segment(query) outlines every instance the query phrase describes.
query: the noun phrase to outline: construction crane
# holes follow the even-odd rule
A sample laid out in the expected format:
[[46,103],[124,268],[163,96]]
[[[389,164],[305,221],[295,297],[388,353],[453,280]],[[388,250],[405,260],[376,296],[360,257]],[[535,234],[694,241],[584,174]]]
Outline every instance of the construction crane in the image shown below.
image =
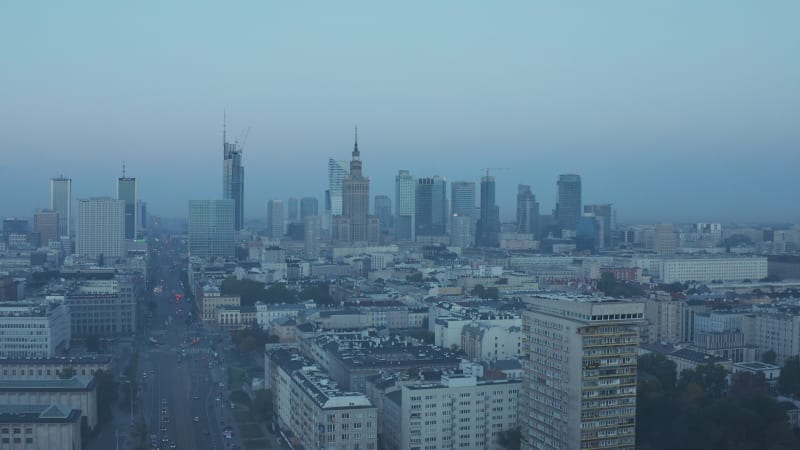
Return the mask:
[[510,170],[509,168],[501,167],[497,167],[493,168],[483,168],[479,170],[487,172],[486,173],[486,177],[489,177],[490,175],[490,171]]
[[247,127],[243,132],[240,139],[237,139],[236,143],[235,143],[237,150],[241,152],[243,149],[248,136],[251,129],[251,127]]

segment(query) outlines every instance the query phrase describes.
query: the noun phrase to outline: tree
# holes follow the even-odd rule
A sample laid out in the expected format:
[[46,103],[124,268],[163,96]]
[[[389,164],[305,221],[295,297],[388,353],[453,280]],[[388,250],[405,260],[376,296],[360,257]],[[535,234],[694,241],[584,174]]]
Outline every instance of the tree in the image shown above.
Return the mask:
[[85,341],[86,348],[88,352],[97,353],[100,351],[100,339],[96,336],[92,335],[87,337]]
[[723,394],[726,387],[726,380],[727,374],[725,369],[718,365],[710,363],[698,366],[695,370],[684,370],[681,374],[678,386],[684,388],[689,385],[694,384],[700,388],[702,397],[720,398]]
[[498,299],[500,295],[499,294],[499,289],[493,286],[486,289],[486,296],[483,298],[490,299]]
[[73,377],[77,374],[76,370],[71,366],[66,366],[59,374],[59,378],[64,379],[70,379]]
[[650,353],[638,357],[638,371],[652,375],[658,382],[665,393],[672,393],[676,386],[677,375],[676,372],[676,364],[672,361],[668,359],[665,355],[656,353]]
[[794,395],[800,395],[800,356],[794,356],[787,359],[781,370],[778,386],[779,391],[785,394]]
[[420,271],[415,271],[415,272],[411,274],[406,276],[406,280],[409,282],[414,283],[421,283],[423,280],[423,275]]
[[298,299],[297,293],[294,290],[288,289],[284,283],[275,283],[266,288],[266,299],[267,303],[296,303]]
[[298,296],[300,300],[314,300],[317,304],[326,305],[331,305],[336,302],[330,294],[330,287],[328,283],[316,283],[314,284],[305,286]]
[[733,397],[749,398],[768,395],[768,387],[765,379],[763,373],[754,374],[746,372],[733,373],[729,395]]
[[484,298],[486,294],[486,290],[485,287],[481,284],[476,284],[470,292],[471,295],[481,298]]
[[777,356],[775,351],[773,350],[767,350],[762,356],[762,362],[774,365],[776,362],[776,358]]
[[220,289],[223,295],[239,295],[242,306],[252,306],[258,301],[263,301],[266,296],[265,287],[263,283],[258,282],[248,279],[238,280],[235,276],[231,276],[224,279]]

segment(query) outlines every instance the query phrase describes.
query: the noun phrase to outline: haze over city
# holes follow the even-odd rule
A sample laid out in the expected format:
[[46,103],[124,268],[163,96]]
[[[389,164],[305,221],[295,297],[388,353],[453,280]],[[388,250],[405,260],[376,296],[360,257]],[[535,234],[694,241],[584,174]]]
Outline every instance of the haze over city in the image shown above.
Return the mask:
[[29,216],[34,206],[48,206],[48,179],[61,174],[73,178],[75,198],[114,194],[123,160],[154,215],[185,217],[187,199],[219,197],[223,110],[227,110],[229,137],[241,136],[250,127],[242,160],[248,171],[245,214],[248,219],[264,219],[267,199],[324,195],[328,157],[349,160],[353,124],[358,122],[365,173],[372,179],[372,193],[393,196],[396,171],[407,168],[417,176],[442,175],[450,181],[478,181],[485,167],[497,167],[497,197],[503,220],[513,216],[517,183],[531,184],[544,213],[554,208],[558,173],[581,173],[586,203],[613,202],[620,222],[708,220],[769,223],[800,220],[794,196],[800,187],[792,171],[800,162],[800,82],[800,41],[795,21],[800,5],[789,1],[765,4],[672,2],[658,5],[609,2],[576,6],[514,2],[499,6],[468,2],[406,2],[390,5],[367,2],[206,4],[175,2],[132,6],[93,2],[79,4],[5,2],[0,7],[0,39],[5,66],[0,73],[0,174],[0,214]]

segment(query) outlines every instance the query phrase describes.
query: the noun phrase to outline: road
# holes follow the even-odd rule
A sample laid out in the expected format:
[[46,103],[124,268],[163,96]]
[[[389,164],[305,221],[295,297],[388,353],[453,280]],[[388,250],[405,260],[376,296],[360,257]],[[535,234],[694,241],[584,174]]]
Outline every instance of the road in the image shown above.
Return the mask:
[[[146,319],[145,335],[157,339],[158,346],[145,342],[140,344],[143,356],[140,364],[143,389],[143,410],[149,433],[157,436],[158,448],[163,449],[173,448],[184,449],[225,450],[231,446],[230,442],[223,438],[222,402],[215,399],[219,396],[227,397],[218,388],[219,368],[212,368],[214,357],[208,340],[203,338],[195,324],[187,324],[185,318],[177,316],[179,307],[184,317],[191,311],[196,316],[193,303],[183,300],[176,302],[175,294],[184,292],[176,265],[178,257],[173,248],[160,248],[158,252],[156,272],[156,285],[161,284],[162,292],[152,296],[156,304],[152,318]],[[201,337],[199,342],[191,343],[191,338]]]

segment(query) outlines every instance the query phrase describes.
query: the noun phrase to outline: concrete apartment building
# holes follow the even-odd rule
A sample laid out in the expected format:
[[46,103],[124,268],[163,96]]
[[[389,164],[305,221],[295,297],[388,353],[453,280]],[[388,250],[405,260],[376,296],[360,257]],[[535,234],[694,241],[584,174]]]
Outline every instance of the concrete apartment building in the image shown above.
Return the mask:
[[523,359],[525,374],[520,406],[521,449],[554,449],[605,448],[635,450],[637,348],[639,343],[639,327],[644,317],[643,303],[607,300],[601,301],[592,297],[553,297],[525,298],[528,309],[524,314],[523,329],[526,335],[527,358]]
[[475,376],[461,375],[443,375],[439,383],[406,385],[385,395],[383,417],[383,448],[388,450],[455,449],[459,448],[499,450],[503,448],[498,442],[498,435],[517,426],[518,402],[522,386],[520,380],[478,381]]
[[788,312],[779,312],[761,312],[743,317],[743,326],[748,336],[748,343],[757,347],[759,355],[770,350],[774,351],[776,355],[776,363],[783,364],[788,357],[800,355],[800,314],[795,314]]
[[97,396],[96,383],[93,377],[77,376],[68,379],[51,379],[45,380],[4,378],[0,380],[0,405],[62,405],[79,411],[85,423],[89,430],[94,430],[98,425],[97,412]]
[[81,428],[81,411],[60,405],[12,405],[2,404],[0,408],[0,450],[78,450],[82,449]]
[[336,383],[329,379],[325,373],[301,357],[281,348],[268,354],[265,361],[273,397],[273,405],[278,424],[283,430],[291,432],[289,439],[295,448],[324,448],[328,450],[373,450],[377,449],[377,410],[363,394],[343,391],[337,388]]
[[27,302],[0,303],[0,358],[48,358],[56,355],[61,351],[69,349],[71,337],[71,323],[69,307],[61,304],[40,304]]

